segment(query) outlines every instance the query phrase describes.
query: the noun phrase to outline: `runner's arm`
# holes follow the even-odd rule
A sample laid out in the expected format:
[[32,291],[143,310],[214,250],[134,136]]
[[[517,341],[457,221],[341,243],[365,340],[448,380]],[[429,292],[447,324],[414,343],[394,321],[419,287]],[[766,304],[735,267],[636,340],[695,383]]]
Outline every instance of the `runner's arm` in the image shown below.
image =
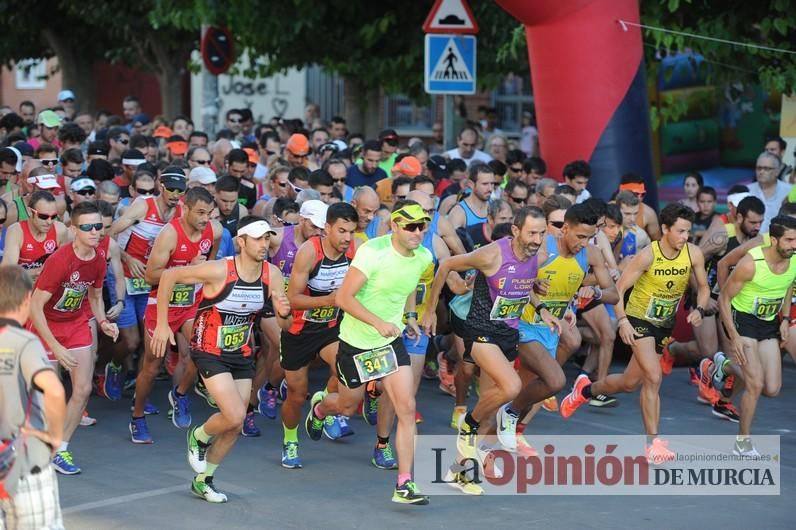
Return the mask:
[[111,237],[115,237],[137,223],[146,214],[147,208],[146,200],[139,200],[133,202],[130,206],[126,208],[123,214],[116,220],[112,224],[108,235]]
[[449,219],[443,216],[440,216],[437,225],[437,233],[443,240],[452,255],[464,254],[466,252],[462,243]]
[[52,297],[52,293],[38,288],[35,288],[31,297],[30,308],[30,319],[38,335],[53,353],[58,349],[63,349],[63,346],[59,343],[50,329],[43,311],[45,305],[49,302]]
[[689,250],[691,257],[693,275],[696,281],[697,287],[697,308],[701,307],[704,312],[710,298],[710,291],[707,280],[707,274],[705,266],[705,259],[698,247],[695,245],[686,243],[689,245]]
[[322,296],[313,297],[305,293],[310,273],[315,261],[315,251],[312,241],[306,241],[299,249],[295,257],[293,267],[290,276],[287,291],[287,295],[293,310],[305,310],[329,306],[334,306],[336,297],[335,292]]
[[758,236],[748,240],[725,255],[717,264],[717,284],[721,286],[725,285],[731,269],[743,258],[748,251],[757,246],[762,245],[764,241],[762,236]]
[[[289,299],[287,297],[284,290],[284,279],[279,268],[272,264],[266,262],[265,265],[271,268],[269,273],[272,303],[277,323],[279,327],[285,330],[289,329],[293,322],[292,312]],[[286,318],[281,315],[287,314]]]
[[72,239],[70,236],[70,232],[66,225],[60,222],[56,221],[55,225],[56,227],[56,232],[58,247],[59,247],[70,241]]
[[618,322],[626,317],[624,303],[624,293],[633,286],[652,263],[653,256],[652,247],[647,247],[634,256],[623,271],[616,285],[618,299],[615,305],[615,311]]
[[14,265],[18,264],[19,260],[22,238],[22,231],[18,221],[7,228],[4,246],[4,252],[2,260],[3,265]]
[[157,324],[168,327],[168,306],[175,284],[193,284],[202,283],[204,298],[210,298],[216,296],[220,291],[226,279],[227,265],[225,260],[213,260],[194,265],[167,269],[160,275],[157,298]]
[[600,250],[606,265],[610,271],[615,271],[618,269],[613,249],[612,249],[607,237],[602,231],[598,231],[596,237],[596,247]]
[[645,224],[644,229],[649,236],[651,240],[660,240],[661,236],[661,230],[656,212],[648,205],[642,203],[645,210],[645,216],[644,214]]
[[719,315],[731,342],[736,342],[740,340],[740,336],[734,324],[731,307],[731,301],[738,293],[745,283],[753,279],[755,271],[755,267],[753,259],[749,256],[744,256],[730,274],[726,282],[722,286],[719,296]]
[[464,211],[460,204],[456,203],[451,209],[448,214],[447,218],[451,225],[454,230],[457,228],[465,225],[466,219]]
[[710,260],[721,252],[726,247],[728,239],[728,235],[724,224],[714,222],[720,217],[716,216],[708,229],[704,234],[699,244],[699,247],[706,261]]
[[[618,296],[615,283],[614,283],[606,266],[604,256],[597,248],[591,247],[587,247],[587,256],[598,286],[601,291],[600,300],[608,304],[614,304],[618,301]],[[594,286],[591,287],[594,291]],[[597,294],[595,290],[594,294]]]
[[146,265],[144,278],[147,283],[153,286],[158,284],[161,276],[164,271],[172,253],[176,249],[177,236],[176,232],[170,224],[163,227],[155,240],[148,259]]
[[223,228],[218,221],[211,220],[210,222],[212,226],[213,236],[213,245],[211,249],[210,253],[207,258],[209,260],[215,260],[219,249],[223,233]]
[[111,239],[109,243],[109,252],[111,269],[114,276],[117,302],[121,301],[126,304],[126,284],[124,280],[124,275],[121,260],[121,249],[115,240]]
[[433,281],[432,286],[427,305],[426,315],[435,314],[436,309],[442,289],[451,271],[462,272],[472,269],[482,270],[489,267],[501,255],[493,244],[489,244],[469,253],[454,256],[441,260]]

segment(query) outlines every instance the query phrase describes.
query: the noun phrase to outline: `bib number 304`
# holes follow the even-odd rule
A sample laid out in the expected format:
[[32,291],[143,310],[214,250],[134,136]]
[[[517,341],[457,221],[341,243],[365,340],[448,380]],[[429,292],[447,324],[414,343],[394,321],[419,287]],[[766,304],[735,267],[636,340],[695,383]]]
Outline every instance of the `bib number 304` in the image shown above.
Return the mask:
[[390,374],[398,370],[397,360],[394,349],[390,344],[383,347],[359,353],[353,356],[353,359],[362,383],[381,378]]

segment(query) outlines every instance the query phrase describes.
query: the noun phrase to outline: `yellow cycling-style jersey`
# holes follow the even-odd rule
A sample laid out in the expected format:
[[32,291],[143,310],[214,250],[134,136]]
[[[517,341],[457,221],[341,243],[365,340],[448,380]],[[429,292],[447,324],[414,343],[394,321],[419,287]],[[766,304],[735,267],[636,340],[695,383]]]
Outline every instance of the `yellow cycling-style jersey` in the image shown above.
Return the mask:
[[[546,295],[538,297],[556,318],[562,319],[566,310],[580,287],[588,269],[587,246],[573,256],[567,258],[560,256],[557,245],[557,238],[553,236],[547,236],[545,240],[549,258],[538,268],[537,279],[549,281],[549,287]],[[538,324],[542,323],[533,306],[529,304],[526,305],[521,317],[522,321],[531,324]]]
[[654,241],[651,246],[653,256],[652,263],[639,279],[633,287],[626,308],[626,315],[645,320],[659,327],[668,328],[673,327],[675,314],[680,301],[688,286],[692,265],[687,243],[674,259],[667,258],[661,251],[659,241]]

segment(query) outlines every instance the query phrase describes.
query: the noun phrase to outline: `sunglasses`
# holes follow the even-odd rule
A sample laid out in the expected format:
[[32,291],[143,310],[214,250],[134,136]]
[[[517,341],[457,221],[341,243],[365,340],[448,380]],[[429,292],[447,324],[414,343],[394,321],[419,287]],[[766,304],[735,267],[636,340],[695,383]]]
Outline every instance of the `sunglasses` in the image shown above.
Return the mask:
[[291,187],[294,191],[296,193],[301,193],[303,190],[303,188],[295,186],[293,183],[288,180],[287,182]]
[[432,209],[424,209],[424,212],[431,217],[435,214],[436,210],[435,208],[430,208]]
[[346,177],[341,177],[343,178],[333,178],[333,181],[336,183],[343,183],[346,181]]
[[565,221],[552,221],[548,223],[550,224],[550,225],[558,229],[564,228],[563,227],[565,223],[563,222]]
[[49,220],[56,220],[58,216],[59,215],[55,214],[49,215],[41,213],[34,209],[31,209],[36,215],[37,218],[44,221]]
[[293,223],[285,220],[277,216],[275,216],[276,220],[280,222],[282,224],[286,226],[293,226],[297,224],[298,223]]
[[130,144],[129,143],[129,139],[125,139],[119,138],[121,139],[117,139],[116,141],[124,145]]
[[57,159],[41,159],[40,162],[44,165],[57,165],[58,161]]
[[308,156],[308,154],[303,155],[299,155],[294,153],[290,151],[288,151],[294,158],[301,159],[306,159]]
[[170,188],[166,187],[165,189],[169,194],[176,195],[183,195],[186,191],[183,189]]
[[135,188],[138,195],[153,195],[154,193],[154,188],[150,189]]
[[640,192],[642,193],[635,192],[634,194],[640,199],[644,199],[646,195],[646,192]]
[[424,232],[427,228],[427,222],[419,222],[415,223],[399,224],[399,225],[404,231],[411,232]]
[[194,162],[201,165],[206,165],[210,163],[212,161],[209,159],[203,159],[201,160],[193,160],[193,162]]
[[241,123],[241,120],[239,119],[235,119],[230,118],[230,119],[226,120],[230,123],[236,124]]
[[2,217],[4,218],[0,218],[0,226],[4,225],[7,220],[7,217]]
[[395,199],[400,201],[405,200],[406,200],[407,195],[395,195]]
[[84,196],[90,196],[95,194],[96,190],[93,188],[85,188],[75,192],[79,195]]
[[509,196],[512,202],[516,203],[517,204],[526,204],[527,202],[527,197],[522,197],[520,198],[512,196]]
[[102,223],[91,223],[87,224],[79,224],[78,227],[82,232],[91,232],[92,230],[99,231],[103,230],[106,226]]
[[286,188],[288,184],[288,182],[277,182],[278,186],[281,188]]
[[511,172],[517,173],[522,172],[523,169],[522,166],[510,166],[509,168]]

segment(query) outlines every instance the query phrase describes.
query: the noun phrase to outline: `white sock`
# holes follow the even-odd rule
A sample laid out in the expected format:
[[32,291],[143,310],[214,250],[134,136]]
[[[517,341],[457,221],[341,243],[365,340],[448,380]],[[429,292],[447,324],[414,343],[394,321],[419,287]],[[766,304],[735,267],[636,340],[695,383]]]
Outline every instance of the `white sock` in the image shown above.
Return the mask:
[[64,442],[63,441],[59,447],[58,451],[67,451],[69,442],[67,441]]

